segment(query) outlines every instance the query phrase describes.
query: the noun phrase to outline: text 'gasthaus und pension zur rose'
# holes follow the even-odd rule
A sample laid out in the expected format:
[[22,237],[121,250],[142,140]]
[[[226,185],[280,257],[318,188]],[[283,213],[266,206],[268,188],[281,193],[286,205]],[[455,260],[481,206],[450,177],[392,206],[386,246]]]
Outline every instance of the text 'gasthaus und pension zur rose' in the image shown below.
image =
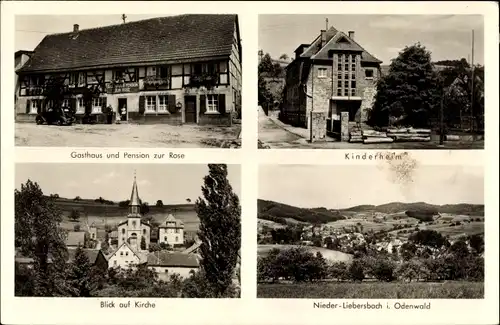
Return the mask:
[[184,159],[186,154],[171,152],[167,153],[149,153],[135,152],[131,152],[123,151],[125,152],[105,153],[92,153],[87,151],[79,152],[73,151],[70,155],[71,158],[78,159],[144,159],[148,160],[169,159]]

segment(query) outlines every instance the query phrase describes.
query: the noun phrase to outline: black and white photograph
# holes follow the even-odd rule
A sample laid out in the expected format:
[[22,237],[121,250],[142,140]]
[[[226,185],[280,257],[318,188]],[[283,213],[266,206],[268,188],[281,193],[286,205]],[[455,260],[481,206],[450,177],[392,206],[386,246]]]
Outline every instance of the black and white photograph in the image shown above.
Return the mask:
[[238,14],[189,14],[165,16],[124,14],[118,15],[16,15],[15,20],[15,146],[130,147],[222,148],[241,148],[242,86],[242,52]]
[[[481,165],[418,165],[409,157],[402,163],[389,163],[382,165],[260,165],[259,170],[257,292],[258,298],[407,299],[481,299],[485,297],[484,279],[485,269],[484,264],[485,238],[484,171]],[[411,303],[410,309],[430,309],[430,302]],[[379,302],[371,304],[374,310]]]
[[241,187],[240,165],[202,164],[85,164],[63,163],[18,163],[15,170],[15,295],[23,297],[160,297],[183,298],[240,298],[240,284],[241,207],[239,199]]
[[260,149],[283,148],[356,149],[484,149],[484,24],[482,15],[353,15],[310,15],[295,14],[291,15],[259,15],[258,48],[258,145]]

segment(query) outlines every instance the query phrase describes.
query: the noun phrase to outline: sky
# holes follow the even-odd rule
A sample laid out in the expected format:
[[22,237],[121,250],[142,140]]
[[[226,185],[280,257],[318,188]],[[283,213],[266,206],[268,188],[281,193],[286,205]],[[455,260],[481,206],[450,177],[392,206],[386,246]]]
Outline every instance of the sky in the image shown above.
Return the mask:
[[[73,32],[73,24],[79,24],[79,30],[118,24],[123,23],[121,15],[18,15],[15,19],[15,50],[33,50],[47,34]],[[137,15],[127,14],[126,22],[141,20],[159,17],[168,15]]]
[[328,24],[343,32],[355,31],[355,40],[370,53],[382,61],[384,65],[389,65],[391,59],[397,57],[398,53],[406,46],[419,42],[431,51],[433,61],[466,58],[471,55],[472,33],[473,28],[475,36],[474,63],[484,65],[484,28],[483,17],[479,15],[259,15],[259,48],[277,59],[282,54],[287,54],[290,58],[294,58],[294,50],[302,43],[310,43],[320,34],[320,30],[326,28],[326,18],[328,18]]
[[[38,183],[45,195],[58,193],[60,197],[73,198],[77,196],[86,199],[94,199],[100,197],[114,201],[122,201],[130,198],[135,170],[137,179],[139,195],[142,201],[152,204],[161,199],[164,204],[186,204],[188,198],[194,203],[197,198],[202,195],[201,190],[203,179],[208,173],[208,166],[199,164],[93,164],[57,163],[22,163],[16,164],[15,173],[15,183],[16,190],[29,179]],[[240,165],[228,165],[228,179],[235,193],[240,197],[241,185],[241,178]]]
[[418,165],[404,181],[397,181],[389,167],[381,166],[343,165],[261,165],[259,169],[259,198],[274,201],[305,208],[324,207],[332,209],[340,209],[365,204],[378,205],[393,202],[425,202],[431,204],[456,204],[461,203],[484,204],[484,172],[482,167],[472,166]]

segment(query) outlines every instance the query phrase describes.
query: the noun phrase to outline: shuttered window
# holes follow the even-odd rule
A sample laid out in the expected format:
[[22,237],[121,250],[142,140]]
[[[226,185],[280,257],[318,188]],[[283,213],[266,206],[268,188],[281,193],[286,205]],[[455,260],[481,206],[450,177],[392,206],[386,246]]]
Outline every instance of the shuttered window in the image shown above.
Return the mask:
[[103,98],[102,97],[92,98],[92,113],[101,113],[102,111],[103,102]]
[[207,95],[207,104],[206,109],[207,113],[217,113],[218,111],[218,95]]
[[156,96],[147,96],[146,99],[146,112],[155,112],[156,110]]

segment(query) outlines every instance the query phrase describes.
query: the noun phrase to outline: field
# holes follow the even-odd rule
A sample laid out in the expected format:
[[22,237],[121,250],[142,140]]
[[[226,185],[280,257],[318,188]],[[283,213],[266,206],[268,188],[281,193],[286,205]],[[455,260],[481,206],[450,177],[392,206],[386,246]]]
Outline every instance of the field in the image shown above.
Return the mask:
[[422,282],[412,283],[383,283],[379,282],[365,283],[358,283],[330,282],[290,284],[258,284],[257,289],[257,298],[306,298],[359,299],[480,299],[484,298],[484,282],[463,282],[426,283]]
[[[62,198],[58,198],[55,202],[56,206],[63,212],[63,220],[60,226],[66,230],[73,230],[75,224],[80,224],[83,230],[87,221],[89,225],[93,223],[99,229],[103,229],[106,224],[112,227],[127,219],[128,207],[121,207],[116,203],[112,205],[103,204],[87,199],[83,199],[76,201],[72,199]],[[168,214],[173,214],[175,218],[184,222],[185,231],[197,231],[199,224],[199,220],[192,204],[185,204],[181,205],[166,205],[162,207],[150,206],[150,211],[147,216],[152,216],[156,222],[163,223]],[[80,214],[79,222],[75,222],[69,219],[72,209],[78,210]]]
[[352,256],[344,253],[323,248],[307,246],[287,245],[258,245],[258,256],[265,256],[270,250],[274,248],[283,249],[295,247],[302,247],[316,254],[319,250],[324,258],[332,262],[335,261],[347,261],[351,260]]

